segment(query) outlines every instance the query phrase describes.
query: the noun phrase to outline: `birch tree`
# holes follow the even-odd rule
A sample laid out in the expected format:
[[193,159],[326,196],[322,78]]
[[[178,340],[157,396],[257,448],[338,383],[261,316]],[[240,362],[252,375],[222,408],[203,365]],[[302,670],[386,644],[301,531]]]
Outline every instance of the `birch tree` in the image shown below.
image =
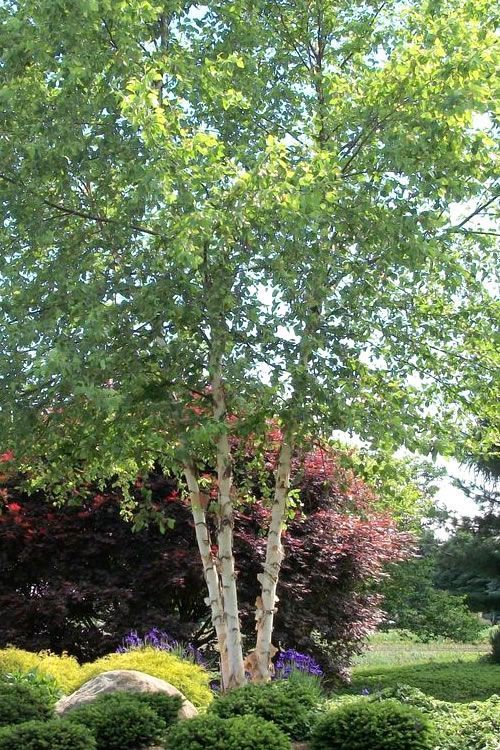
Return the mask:
[[[494,113],[495,11],[486,0],[363,1],[325,0],[222,0],[201,5],[179,0],[21,0],[0,2],[1,51],[0,178],[3,221],[1,231],[1,425],[4,450],[14,450],[20,469],[63,500],[83,481],[113,481],[124,488],[157,463],[183,480],[189,495],[219,649],[225,690],[245,682],[245,665],[254,680],[269,680],[277,583],[282,557],[281,537],[288,511],[292,451],[309,438],[346,430],[377,446],[446,453],[475,418],[492,425],[498,362],[492,340],[494,301],[495,118]],[[244,661],[238,613],[237,568],[232,545],[234,507],[245,488],[233,481],[234,446],[250,434],[257,445],[272,419],[280,423],[274,491],[268,492],[272,515],[256,613],[256,644]],[[210,538],[202,471],[207,464],[218,467],[217,535]],[[140,512],[153,511],[146,494]],[[123,513],[134,511],[131,498]]]

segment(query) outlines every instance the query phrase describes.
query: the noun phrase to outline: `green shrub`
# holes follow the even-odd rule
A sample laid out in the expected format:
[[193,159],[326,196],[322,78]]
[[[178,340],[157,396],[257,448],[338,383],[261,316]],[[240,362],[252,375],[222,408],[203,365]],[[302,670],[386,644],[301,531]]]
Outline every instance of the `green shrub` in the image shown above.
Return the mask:
[[181,696],[170,696],[164,693],[157,692],[153,693],[143,693],[135,692],[131,694],[135,700],[144,705],[145,704],[155,711],[163,720],[168,727],[177,722],[178,718],[178,713],[182,706],[183,702]]
[[324,715],[318,722],[313,732],[312,750],[431,750],[434,746],[434,734],[430,722],[418,709],[404,705],[392,699],[377,702],[360,699],[362,700],[345,705]]
[[96,750],[95,740],[90,731],[84,727],[55,719],[50,721],[32,721],[21,724],[0,729],[0,750]]
[[209,711],[222,718],[228,718],[236,716],[253,715],[272,722],[282,729],[288,736],[295,740],[302,740],[308,738],[315,720],[314,708],[318,700],[318,692],[311,692],[308,683],[303,685],[299,682],[284,680],[270,683],[257,685],[251,684],[217,697],[209,707]]
[[33,720],[40,720],[49,719],[53,714],[53,710],[47,700],[46,696],[42,696],[32,687],[25,684],[0,682],[0,726],[11,725]]
[[106,671],[115,670],[137,670],[166,681],[175,687],[190,701],[197,707],[205,707],[211,702],[213,695],[209,687],[210,675],[203,667],[196,665],[173,654],[148,647],[143,649],[136,649],[123,653],[114,653],[103,657],[91,663],[84,664],[81,668],[77,683],[71,688],[75,690],[87,681]]
[[500,724],[500,697],[494,696],[482,702],[475,702],[467,704],[446,702],[433,698],[414,688],[403,685],[385,689],[366,698],[361,696],[342,696],[327,704],[330,708],[345,702],[354,703],[384,701],[388,699],[396,699],[401,703],[418,708],[432,719],[436,733],[436,747],[440,750],[499,750]]
[[491,649],[490,660],[495,664],[500,664],[500,625],[490,633],[490,639]]
[[253,716],[247,716],[235,717],[225,720],[215,715],[205,715],[174,725],[168,732],[164,746],[168,750],[226,750],[290,750],[291,746],[290,740],[275,724]]
[[144,745],[153,744],[162,738],[166,729],[166,723],[155,710],[142,701],[137,699],[136,694],[121,692],[101,696],[91,703],[70,710],[64,717],[64,721],[80,724],[88,728],[96,739],[97,750],[133,750]]

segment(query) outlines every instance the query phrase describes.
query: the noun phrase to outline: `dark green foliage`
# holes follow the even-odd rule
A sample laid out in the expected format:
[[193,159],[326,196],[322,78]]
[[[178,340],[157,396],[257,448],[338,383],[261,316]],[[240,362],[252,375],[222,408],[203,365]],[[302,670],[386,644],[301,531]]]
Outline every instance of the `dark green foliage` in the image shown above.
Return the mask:
[[97,750],[134,750],[142,745],[153,744],[164,735],[166,728],[166,723],[155,710],[147,705],[132,693],[115,693],[102,696],[91,703],[72,710],[65,717],[68,721],[86,726],[96,738]]
[[[500,627],[497,627],[490,635],[491,651],[490,660],[495,664],[500,664]],[[500,687],[499,690],[500,693]]]
[[271,721],[279,727],[291,738],[295,740],[302,740],[308,738],[315,720],[314,708],[319,698],[318,692],[311,689],[309,684],[293,680],[289,681],[284,680],[271,683],[258,685],[249,685],[216,698],[210,706],[209,711],[225,719],[236,716],[253,715],[265,720]]
[[17,683],[4,682],[0,682],[0,726],[4,726],[34,720],[42,720],[50,718],[53,714],[53,710],[45,694],[42,694],[30,685]]
[[148,706],[156,712],[163,720],[168,728],[178,720],[178,713],[182,706],[183,702],[181,696],[171,696],[161,692],[149,693],[132,693],[133,698],[140,703]]
[[55,719],[50,721],[31,721],[21,724],[0,729],[0,750],[96,750],[96,742],[90,731],[83,726]]
[[225,719],[212,715],[206,715],[187,721],[178,723],[168,731],[165,747],[169,750],[232,750],[291,750],[290,740],[275,724],[253,716],[242,716]]
[[429,721],[418,709],[403,705],[392,698],[378,702],[362,700],[342,706],[328,713],[320,719],[313,733],[312,750],[432,750],[434,733]]

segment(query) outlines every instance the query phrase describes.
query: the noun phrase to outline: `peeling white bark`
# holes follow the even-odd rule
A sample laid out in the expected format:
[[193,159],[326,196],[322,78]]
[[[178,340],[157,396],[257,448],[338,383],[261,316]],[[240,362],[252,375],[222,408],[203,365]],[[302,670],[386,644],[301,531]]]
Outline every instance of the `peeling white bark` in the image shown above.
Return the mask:
[[[227,432],[223,431],[217,440],[217,467],[219,508],[218,549],[219,572],[222,588],[223,612],[227,637],[228,676],[224,686],[226,690],[245,684],[245,672],[243,660],[236,578],[233,544],[233,504],[231,495],[232,481],[232,458]],[[217,370],[212,377],[212,394],[214,405],[214,417],[223,425],[226,415],[226,407],[221,374]]]
[[219,650],[221,666],[221,675],[223,686],[226,687],[230,674],[227,643],[227,632],[219,577],[216,566],[216,560],[213,554],[209,531],[204,508],[201,501],[199,486],[195,469],[191,464],[185,464],[184,471],[189,493],[191,509],[195,527],[195,533],[203,567],[204,576],[208,591],[208,596],[205,602],[210,607],[212,620],[216,632]]
[[289,436],[285,435],[281,445],[275,479],[275,486],[270,527],[268,532],[264,570],[258,577],[262,587],[261,596],[258,600],[259,605],[256,611],[256,621],[257,638],[254,661],[255,667],[252,677],[253,681],[267,681],[271,678],[272,670],[271,659],[275,652],[275,648],[272,644],[272,636],[277,600],[276,592],[283,555],[283,548],[281,540],[286,515],[293,449],[292,441]]

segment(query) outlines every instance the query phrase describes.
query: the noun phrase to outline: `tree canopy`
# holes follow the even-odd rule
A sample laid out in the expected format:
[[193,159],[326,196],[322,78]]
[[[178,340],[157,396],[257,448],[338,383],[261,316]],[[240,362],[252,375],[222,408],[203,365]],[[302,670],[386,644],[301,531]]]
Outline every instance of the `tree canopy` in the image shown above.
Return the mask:
[[[158,462],[186,479],[221,653],[241,653],[232,537],[234,500],[231,436],[260,435],[276,417],[282,426],[257,623],[258,672],[266,679],[293,449],[305,437],[343,429],[380,445],[447,452],[473,419],[492,424],[499,362],[491,337],[495,317],[493,231],[477,222],[495,207],[494,10],[488,0],[354,0],[219,0],[198,6],[182,0],[81,0],[6,0],[0,4],[0,185],[4,220],[1,229],[0,416],[3,439],[38,486],[50,484],[66,495],[84,479],[102,481],[112,477],[124,487]],[[199,469],[207,460],[218,467],[218,557],[213,556],[200,494]],[[240,684],[244,678],[241,655],[233,659],[224,684]]]

